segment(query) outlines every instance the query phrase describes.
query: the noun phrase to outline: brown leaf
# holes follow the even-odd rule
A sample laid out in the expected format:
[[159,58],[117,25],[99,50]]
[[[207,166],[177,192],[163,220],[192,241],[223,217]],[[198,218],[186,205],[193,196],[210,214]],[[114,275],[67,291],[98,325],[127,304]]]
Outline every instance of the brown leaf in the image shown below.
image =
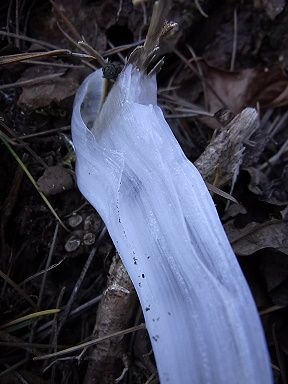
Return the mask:
[[58,166],[53,166],[49,167],[45,170],[43,175],[38,179],[38,185],[41,191],[47,196],[51,195],[55,195],[64,191],[72,189],[74,184],[73,179],[71,175],[67,169],[61,166],[57,165]]
[[[280,288],[283,283],[288,280],[288,261],[287,257],[284,253],[280,252],[274,252],[270,250],[269,252],[262,252],[261,255],[262,262],[261,267],[261,271],[266,281],[267,290],[270,293],[277,288]],[[288,300],[288,292],[286,289],[286,303]]]
[[[76,69],[72,68],[67,71],[63,76],[47,81],[45,83],[22,87],[23,89],[18,101],[19,104],[28,108],[33,109],[42,108],[48,106],[53,102],[58,103],[74,95],[85,75],[87,75],[87,69],[81,68]],[[55,69],[49,69],[42,66],[35,66],[27,69],[19,80],[19,82],[54,73]],[[55,70],[59,73],[59,69]]]
[[274,178],[273,182],[268,178],[266,174],[259,169],[253,167],[243,169],[249,173],[250,179],[248,186],[249,190],[256,195],[258,195],[262,201],[278,206],[284,206],[288,204],[288,169],[286,166],[281,173],[280,178]]
[[231,72],[210,66],[206,63],[201,63],[202,67],[205,73],[205,78],[209,86],[207,89],[207,102],[210,111],[215,112],[223,107],[223,101],[226,107],[235,113],[239,113],[244,107],[251,106],[255,106],[258,104],[263,108],[284,106],[288,104],[288,78],[280,65],[275,65],[270,68],[256,68],[246,69],[236,72]]
[[288,242],[287,235],[288,225],[280,220],[273,219],[263,223],[250,222],[246,227],[240,229],[235,227],[233,221],[230,221],[224,225],[226,232],[234,250],[237,255],[250,255],[261,249],[268,248],[273,248],[286,254],[288,254]]

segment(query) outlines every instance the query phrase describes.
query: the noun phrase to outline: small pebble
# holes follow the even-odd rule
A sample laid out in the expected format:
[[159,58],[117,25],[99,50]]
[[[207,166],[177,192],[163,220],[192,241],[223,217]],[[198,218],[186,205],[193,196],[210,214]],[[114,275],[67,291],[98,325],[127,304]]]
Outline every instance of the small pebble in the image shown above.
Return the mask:
[[94,244],[96,239],[95,234],[88,232],[90,233],[86,233],[83,238],[83,241],[85,245],[90,245]]
[[69,216],[68,222],[69,226],[74,228],[81,224],[83,219],[81,215],[74,215],[70,217]]
[[102,223],[100,216],[94,213],[87,216],[84,222],[84,230],[90,232],[96,233],[99,232],[101,227]]
[[79,247],[81,243],[80,239],[75,237],[76,236],[73,236],[69,238],[65,244],[65,249],[67,252],[71,252],[75,251]]
[[70,172],[64,167],[60,165],[52,166],[46,168],[42,176],[38,179],[37,183],[41,192],[48,196],[51,196],[73,188],[74,184],[73,178]]

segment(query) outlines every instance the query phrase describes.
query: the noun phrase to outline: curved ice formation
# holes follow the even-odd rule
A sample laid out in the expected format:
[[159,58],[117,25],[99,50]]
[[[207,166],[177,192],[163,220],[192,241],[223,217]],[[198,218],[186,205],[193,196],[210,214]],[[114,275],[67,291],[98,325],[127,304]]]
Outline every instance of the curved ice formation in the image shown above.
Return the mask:
[[100,101],[102,97],[103,83],[101,70],[97,70],[86,79],[76,95],[72,121],[72,132],[77,158],[76,172],[79,189],[101,215],[138,293],[156,359],[161,383],[180,384],[261,384],[272,383],[270,364],[262,329],[252,297],[224,231],[209,193],[198,171],[186,158],[157,105],[157,87],[155,77],[149,78],[129,64],[120,75],[102,107]]

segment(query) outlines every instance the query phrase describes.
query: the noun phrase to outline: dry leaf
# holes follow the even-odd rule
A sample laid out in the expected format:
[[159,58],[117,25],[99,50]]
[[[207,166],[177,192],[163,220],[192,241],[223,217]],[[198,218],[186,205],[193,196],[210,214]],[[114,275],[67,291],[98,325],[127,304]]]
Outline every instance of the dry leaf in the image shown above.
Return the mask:
[[285,167],[277,179],[276,175],[272,183],[265,173],[258,169],[254,167],[244,168],[244,170],[249,173],[250,179],[248,186],[249,190],[256,195],[258,195],[262,201],[278,206],[284,206],[288,204],[288,167]]
[[51,195],[55,195],[64,191],[72,189],[74,184],[73,179],[71,175],[67,169],[61,166],[57,165],[58,166],[53,166],[49,167],[45,170],[43,175],[38,179],[38,185],[41,191],[47,196]]
[[246,69],[236,72],[231,72],[210,66],[206,63],[201,63],[202,67],[205,72],[205,78],[211,87],[207,87],[207,102],[210,111],[215,112],[223,107],[223,102],[229,109],[235,113],[239,113],[244,108],[248,106],[255,107],[258,103],[262,108],[283,106],[288,104],[288,79],[284,71],[280,65],[276,65],[270,68],[256,68]]
[[[24,87],[18,101],[19,105],[32,109],[42,108],[48,106],[53,102],[58,103],[74,95],[79,86],[80,83],[85,75],[87,75],[87,68],[76,68],[78,69],[71,68],[63,76],[46,81],[42,83]],[[27,80],[54,73],[55,69],[44,68],[43,66],[36,66],[28,68],[24,71],[19,81]],[[56,69],[58,73],[60,69]]]
[[[273,252],[271,258],[271,252],[263,252],[261,270],[263,274],[266,281],[267,289],[269,293],[277,288],[288,279],[288,261],[287,257],[284,253],[278,252]],[[286,296],[288,295],[288,291],[286,291]]]
[[242,256],[250,255],[261,249],[268,248],[273,248],[286,254],[288,254],[288,244],[287,233],[288,227],[286,223],[279,220],[273,219],[263,223],[252,222],[243,228],[236,228],[233,221],[230,221],[224,225],[226,232],[236,254]]

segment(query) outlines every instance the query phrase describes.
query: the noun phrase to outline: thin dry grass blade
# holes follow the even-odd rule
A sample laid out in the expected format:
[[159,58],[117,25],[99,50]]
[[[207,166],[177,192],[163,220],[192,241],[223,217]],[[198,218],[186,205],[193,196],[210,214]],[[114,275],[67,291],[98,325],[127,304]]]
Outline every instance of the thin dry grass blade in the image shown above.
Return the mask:
[[166,17],[170,9],[171,1],[160,0],[154,3],[152,16],[150,24],[145,41],[143,46],[137,47],[131,54],[128,60],[128,63],[133,63],[141,69],[145,70],[147,67],[155,57],[155,55],[159,47],[159,41],[161,37]]
[[237,204],[238,204],[238,202],[232,195],[225,192],[213,185],[207,182],[205,182],[206,185],[209,191],[214,193],[218,195],[223,197],[224,198]]
[[33,358],[33,360],[42,360],[53,357],[58,357],[58,356],[74,352],[84,348],[89,347],[96,344],[113,337],[121,336],[140,330],[145,329],[145,324],[139,324],[141,325],[134,326],[121,331],[116,332],[109,335],[104,336],[84,343],[65,349],[62,350],[55,353],[45,355]]
[[52,3],[53,8],[53,12],[56,17],[60,22],[60,19],[67,28],[72,35],[75,40],[81,40],[82,38],[80,34],[72,23],[67,17],[64,13],[64,12],[59,5],[52,0],[50,0],[51,5]]
[[162,0],[155,2],[153,9],[152,17],[145,41],[144,46],[145,51],[149,54],[159,43],[159,41],[162,31],[164,23],[170,9],[171,4],[171,0],[167,1]]
[[44,48],[55,50],[61,49],[60,48],[54,45],[44,41],[28,37],[28,36],[16,34],[11,32],[4,31],[0,31],[0,36],[3,36],[8,38],[10,37],[21,40],[26,41],[33,44],[36,44],[43,47]]
[[46,197],[40,190],[35,180],[17,154],[4,138],[0,135],[0,138],[3,143],[18,163],[26,174],[33,185],[36,189],[51,212],[63,228],[68,232],[70,232],[69,230],[62,221],[54,209],[49,201]]
[[59,313],[60,311],[60,309],[48,309],[46,310],[40,311],[27,315],[21,317],[7,323],[1,326],[0,325],[0,329],[5,329],[13,325],[14,325],[30,320],[38,319],[39,317],[46,316],[53,314]]
[[93,48],[87,43],[84,41],[78,41],[78,46],[88,54],[92,56],[98,61],[101,66],[105,66],[107,63],[103,57],[102,57],[100,53]]
[[47,52],[42,52],[24,53],[12,55],[4,56],[0,56],[0,65],[16,63],[19,62],[36,58],[49,58],[57,56],[68,56],[72,54],[73,53],[69,50],[65,49],[58,49],[60,50],[56,50]]
[[20,296],[24,298],[32,307],[36,309],[36,303],[25,293],[23,289],[18,286],[13,280],[2,271],[0,269],[0,277],[4,280],[18,292]]

